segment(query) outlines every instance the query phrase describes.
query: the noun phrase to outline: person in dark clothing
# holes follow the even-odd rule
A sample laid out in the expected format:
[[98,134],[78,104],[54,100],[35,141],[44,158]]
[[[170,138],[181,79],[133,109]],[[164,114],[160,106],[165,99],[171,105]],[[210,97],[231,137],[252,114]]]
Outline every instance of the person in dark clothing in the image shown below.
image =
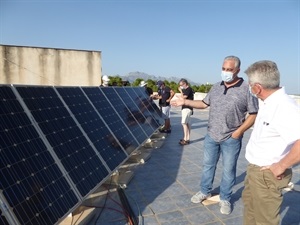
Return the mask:
[[[182,105],[182,117],[181,121],[183,128],[183,139],[180,140],[179,144],[184,145],[185,145],[189,144],[190,140],[191,123],[190,122],[191,115],[193,114],[193,108],[189,106],[185,105]],[[192,88],[188,85],[188,81],[186,79],[182,78],[179,82],[179,85],[178,89],[181,95],[181,98],[192,100],[194,99],[194,94]]]
[[164,82],[160,80],[157,82],[158,90],[158,95],[154,95],[153,98],[155,99],[159,99],[159,105],[161,109],[163,118],[165,121],[163,128],[163,129],[160,130],[160,132],[165,133],[170,133],[171,131],[170,126],[170,102],[173,97],[175,94],[175,93],[170,87],[166,86]]

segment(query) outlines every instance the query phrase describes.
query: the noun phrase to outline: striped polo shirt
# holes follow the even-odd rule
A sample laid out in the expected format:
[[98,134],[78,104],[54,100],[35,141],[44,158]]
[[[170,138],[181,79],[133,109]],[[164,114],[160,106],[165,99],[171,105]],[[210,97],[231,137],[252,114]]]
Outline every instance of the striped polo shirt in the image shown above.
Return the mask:
[[213,85],[211,89],[207,95],[202,101],[210,107],[209,111],[208,132],[209,136],[215,140],[216,142],[220,142],[230,138],[232,133],[241,126],[241,124],[245,121],[247,113],[252,114],[257,114],[258,110],[258,99],[250,94],[249,89],[249,85],[241,77],[238,83],[228,88],[225,85],[223,81],[217,83]]

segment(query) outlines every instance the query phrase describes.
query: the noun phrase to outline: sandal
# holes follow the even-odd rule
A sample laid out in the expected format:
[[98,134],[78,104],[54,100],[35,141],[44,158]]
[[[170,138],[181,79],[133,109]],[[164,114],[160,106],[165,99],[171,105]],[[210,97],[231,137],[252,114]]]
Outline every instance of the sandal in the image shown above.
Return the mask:
[[187,145],[191,142],[189,140],[185,140],[181,139],[179,143],[181,145]]
[[191,140],[187,140],[185,141],[184,139],[180,139],[180,142],[184,141],[188,143],[189,145],[190,141]]

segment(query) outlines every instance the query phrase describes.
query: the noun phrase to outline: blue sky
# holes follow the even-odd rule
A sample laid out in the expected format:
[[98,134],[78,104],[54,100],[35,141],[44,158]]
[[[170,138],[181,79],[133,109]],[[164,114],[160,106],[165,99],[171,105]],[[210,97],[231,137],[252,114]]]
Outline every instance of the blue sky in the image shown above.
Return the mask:
[[0,0],[0,44],[87,50],[102,51],[102,73],[109,75],[126,75],[130,72],[144,72],[151,75],[171,77],[184,77],[192,81],[200,83],[213,83],[219,81],[223,59],[226,55],[235,55],[241,58],[242,63],[240,75],[246,79],[245,70],[253,62],[264,59],[272,60],[276,62],[281,72],[281,84],[286,87],[288,94],[300,94],[300,0],[294,0],[203,0],[145,0],[125,1],[57,0],[52,1],[34,0],[29,1],[21,0]]

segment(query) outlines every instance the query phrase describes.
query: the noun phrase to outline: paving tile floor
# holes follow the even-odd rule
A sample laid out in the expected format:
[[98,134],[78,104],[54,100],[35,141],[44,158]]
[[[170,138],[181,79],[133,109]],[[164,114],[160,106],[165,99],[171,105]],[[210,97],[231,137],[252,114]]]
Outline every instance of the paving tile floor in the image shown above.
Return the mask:
[[[237,180],[233,190],[232,202],[233,206],[233,212],[229,215],[221,215],[218,204],[204,205],[191,203],[190,199],[193,194],[199,191],[199,185],[202,166],[203,150],[203,142],[206,132],[208,117],[208,110],[195,110],[192,120],[191,143],[182,147],[178,142],[182,138],[181,113],[179,109],[172,109],[171,119],[172,129],[172,133],[168,135],[160,148],[151,150],[151,157],[146,162],[135,167],[134,171],[134,175],[132,179],[124,190],[132,208],[136,215],[139,215],[139,225],[152,225],[242,225],[243,204],[241,199],[241,195],[244,185],[245,171],[248,164],[244,156],[246,143],[249,139],[252,129],[248,130],[244,135],[243,142],[243,147],[237,165]],[[284,193],[284,198],[281,211],[281,225],[300,225],[300,165],[293,168],[293,181],[295,185],[294,191]],[[96,225],[120,225],[127,224],[122,209],[118,195],[115,191],[111,191],[102,201],[104,207],[96,219]],[[218,194],[221,177],[222,167],[220,158],[215,176],[213,193]]]

